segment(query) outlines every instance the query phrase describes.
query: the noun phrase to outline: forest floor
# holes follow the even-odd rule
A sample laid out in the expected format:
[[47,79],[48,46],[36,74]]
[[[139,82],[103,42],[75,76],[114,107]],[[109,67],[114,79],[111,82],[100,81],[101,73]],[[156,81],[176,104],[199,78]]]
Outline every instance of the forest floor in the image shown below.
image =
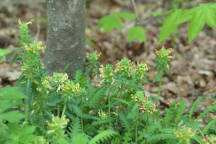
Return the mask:
[[[103,63],[115,63],[125,56],[134,61],[141,63],[143,62],[148,64],[150,68],[148,75],[149,83],[144,86],[146,95],[157,95],[158,84],[151,82],[157,71],[154,69],[156,57],[154,53],[155,51],[163,46],[173,49],[173,54],[174,58],[169,65],[172,72],[172,76],[166,75],[163,81],[161,103],[167,104],[172,101],[178,99],[186,99],[189,101],[188,106],[198,97],[203,97],[205,99],[200,106],[200,111],[213,104],[213,101],[216,97],[216,31],[207,27],[190,43],[188,43],[187,36],[187,24],[181,25],[178,35],[172,37],[172,40],[167,40],[160,44],[158,43],[158,39],[162,18],[157,18],[152,16],[152,12],[161,12],[165,10],[162,6],[162,0],[146,0],[146,3],[137,3],[137,16],[142,26],[146,29],[147,41],[146,43],[134,42],[127,42],[125,32],[126,28],[134,24],[131,22],[125,22],[123,30],[115,30],[110,32],[104,33],[101,31],[93,28],[98,24],[98,19],[114,11],[120,11],[133,12],[129,2],[128,4],[125,0],[93,0],[87,4],[87,25],[89,29],[87,31],[87,36],[91,41],[91,45],[87,45],[87,52],[97,51],[102,54],[100,61]],[[18,19],[26,21],[34,19],[33,23],[30,27],[34,40],[46,42],[46,6],[44,0],[12,0],[0,0],[0,48],[7,49],[14,51],[18,48],[16,41],[18,40]],[[16,63],[10,66],[11,56],[8,56],[8,60],[6,62],[0,63],[0,87],[8,85],[15,85],[17,80],[21,73],[19,63]],[[197,3],[202,2],[197,0]],[[191,5],[197,5],[195,3]]]

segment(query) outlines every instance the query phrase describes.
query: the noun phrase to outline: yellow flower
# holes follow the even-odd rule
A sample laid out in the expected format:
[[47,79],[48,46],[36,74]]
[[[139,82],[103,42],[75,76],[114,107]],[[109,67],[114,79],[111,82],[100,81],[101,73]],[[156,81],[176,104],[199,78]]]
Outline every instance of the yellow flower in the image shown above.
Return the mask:
[[163,46],[160,50],[156,51],[156,55],[161,58],[166,58],[166,56],[169,60],[173,58],[173,57],[169,55],[172,53],[172,49],[165,49]]

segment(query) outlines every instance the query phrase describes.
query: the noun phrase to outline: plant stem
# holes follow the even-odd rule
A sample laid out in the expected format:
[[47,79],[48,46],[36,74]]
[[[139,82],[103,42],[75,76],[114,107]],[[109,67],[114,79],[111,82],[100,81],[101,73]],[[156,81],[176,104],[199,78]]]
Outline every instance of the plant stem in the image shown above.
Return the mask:
[[136,4],[135,0],[130,0],[130,2],[136,17],[136,26],[138,24],[138,20],[137,11]]
[[161,91],[161,87],[162,83],[163,75],[161,75],[159,82],[158,94],[157,101],[158,106],[159,104],[159,99]]
[[135,138],[137,144],[138,136],[138,127],[139,123],[138,114],[137,112],[136,121],[136,133]]
[[29,110],[31,110],[31,97],[32,99],[31,94],[31,80],[29,79],[27,79],[26,87],[24,88],[26,88],[25,93],[27,97],[27,99],[25,99],[25,120],[27,124],[29,121],[30,116],[29,115]]
[[[83,110],[81,106],[81,108],[82,112],[80,117],[81,121],[81,125],[82,131],[84,130],[84,126],[83,117]],[[83,104],[83,95],[81,95],[81,104]]]
[[25,105],[25,122],[28,123],[28,112],[29,110],[27,102]]
[[63,108],[62,114],[61,117],[63,116],[66,110],[66,103]]
[[[109,118],[111,121],[111,107],[110,100],[111,102],[110,98],[111,100],[110,95],[109,93],[108,98],[108,108]],[[111,128],[111,122],[110,120],[109,125]]]

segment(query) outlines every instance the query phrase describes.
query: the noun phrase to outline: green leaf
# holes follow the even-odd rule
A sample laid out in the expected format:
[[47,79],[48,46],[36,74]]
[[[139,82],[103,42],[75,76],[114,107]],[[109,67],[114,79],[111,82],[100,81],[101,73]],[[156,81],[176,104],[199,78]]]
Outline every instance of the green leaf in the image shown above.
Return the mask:
[[22,92],[21,92],[19,87],[12,87],[8,86],[6,87],[0,91],[0,99],[2,100],[3,99],[12,100],[16,100],[25,98],[25,97]]
[[132,13],[122,12],[119,13],[119,14],[122,18],[127,19],[132,21],[136,19],[136,15]]
[[191,20],[190,19],[189,28],[188,34],[189,42],[190,42],[194,39],[203,28],[205,24],[205,15],[203,14],[203,10],[199,9],[197,9],[197,10],[194,14]]
[[209,8],[211,9],[206,9],[206,22],[209,26],[213,28],[216,27],[216,11],[215,13],[216,9],[213,9]]
[[160,31],[159,42],[161,42],[166,39],[172,34],[174,34],[178,32],[178,27],[179,23],[178,20],[182,13],[182,11],[177,9],[178,10],[173,11],[170,16],[169,16],[165,19],[164,19],[162,27]]
[[191,9],[190,12],[192,13],[192,17],[189,24],[189,33],[188,31],[189,42],[190,42],[196,37],[206,24],[213,28],[216,27],[216,4],[214,3],[210,3],[206,4],[201,4],[197,7]]
[[107,32],[112,30],[116,28],[117,29],[121,29],[122,27],[122,21],[118,15],[114,13],[106,16],[105,16],[99,20],[99,25],[103,30],[103,32]]
[[24,114],[21,113],[16,111],[13,111],[9,112],[0,114],[0,119],[4,120],[8,120],[10,122],[18,122],[25,117]]
[[0,61],[5,61],[5,59],[6,61],[5,56],[11,52],[10,50],[0,49]]
[[114,135],[115,136],[119,134],[115,131],[111,130],[104,130],[106,131],[102,131],[97,135],[90,140],[89,144],[97,144],[104,143],[107,139],[111,139]]
[[13,144],[11,143],[20,144],[29,144],[36,140],[37,138],[38,140],[38,137],[34,135],[33,136],[33,132],[34,132],[36,127],[35,126],[25,125],[21,125],[17,123],[9,123],[8,125],[7,142],[6,144]]
[[88,144],[89,141],[87,136],[81,133],[76,134],[73,138],[72,141],[73,144]]
[[138,26],[134,26],[130,28],[127,30],[127,38],[129,42],[134,41],[132,40],[137,40],[141,42],[146,42],[146,35],[145,34],[146,30],[142,27]]
[[216,126],[216,119],[213,119],[212,121],[208,123],[208,125],[204,127],[202,131],[204,133],[202,134],[206,134],[211,127],[214,128],[212,127]]

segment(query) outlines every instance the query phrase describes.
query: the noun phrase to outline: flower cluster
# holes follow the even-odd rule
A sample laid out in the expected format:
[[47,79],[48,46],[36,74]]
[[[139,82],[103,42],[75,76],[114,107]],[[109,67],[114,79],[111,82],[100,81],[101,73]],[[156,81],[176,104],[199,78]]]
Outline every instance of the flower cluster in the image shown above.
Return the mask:
[[106,113],[102,110],[100,110],[99,109],[98,114],[101,119],[106,119],[108,117]]
[[173,57],[169,55],[173,52],[172,51],[171,49],[166,49],[163,47],[158,51],[156,51],[156,55],[161,58],[165,58],[172,59]]
[[69,94],[77,95],[81,95],[85,93],[85,89],[82,88],[79,83],[74,83],[73,81],[69,80],[67,80],[61,87],[63,92]]
[[[136,65],[126,58],[123,58],[122,60],[117,63],[115,68],[113,69],[112,65],[109,64],[105,66],[101,65],[99,69],[100,75],[101,79],[102,78],[101,82],[104,83],[108,83],[113,84],[115,81],[115,85],[119,87],[120,88],[122,88],[122,84],[128,84],[128,82],[131,84],[133,83],[130,82],[132,80],[141,85],[145,82],[147,81],[146,78],[146,72],[147,72],[149,68],[148,68],[147,64],[138,64]],[[124,82],[119,80],[124,80]],[[128,79],[129,81],[127,81]]]
[[146,73],[149,69],[147,65],[148,64],[138,64],[135,70],[135,77],[140,84],[142,81],[142,80],[146,81]]
[[[85,89],[81,87],[79,83],[75,83],[71,80],[68,79],[68,75],[65,73],[53,73],[53,74],[52,78],[51,76],[45,77],[47,76],[43,76],[41,80],[42,82],[43,87],[46,88],[46,93],[49,93],[51,91],[58,92],[62,92],[63,98],[64,96],[67,100],[71,100],[72,96],[75,95],[82,95],[86,93]],[[41,91],[40,87],[39,89],[38,87],[38,91]]]
[[146,113],[151,113],[151,114],[157,111],[156,107],[157,108],[156,106],[157,105],[152,102],[153,101],[148,100],[148,97],[145,97],[145,100],[140,104],[139,108],[141,112]]
[[22,44],[26,44],[30,43],[30,39],[31,35],[30,37],[29,32],[28,25],[32,23],[32,21],[26,22],[22,22],[19,18],[18,22],[19,26],[19,35],[20,39],[19,43]]
[[94,65],[95,63],[96,65],[101,54],[96,52],[91,52],[93,53],[90,53],[87,57],[89,63]]
[[102,77],[102,81],[101,82],[103,83],[112,82],[113,80],[113,70],[112,65],[109,64],[104,67],[102,64],[101,67],[99,68],[100,74],[101,79]]
[[131,61],[126,58],[124,58],[119,62],[118,62],[114,71],[116,73],[126,74],[130,75],[132,69],[132,65]]
[[139,102],[140,103],[139,108],[140,111],[144,113],[154,113],[156,110],[156,106],[153,102],[149,100],[147,96],[144,96],[144,92],[142,91],[137,91],[135,95],[133,94],[132,93],[131,97],[135,102]]
[[36,42],[30,43],[29,46],[25,44],[24,45],[24,50],[28,51],[32,53],[37,54],[39,51],[44,50],[45,50],[45,46],[43,45],[41,41],[37,43]]
[[62,117],[52,115],[52,120],[49,124],[48,122],[48,130],[49,128],[48,134],[52,134],[53,133],[58,134],[62,134],[62,131],[64,134],[64,130],[62,129],[65,129],[69,121],[68,118],[67,120],[64,114]]
[[40,59],[39,52],[41,50],[45,49],[45,48],[42,44],[41,42],[37,43],[29,43],[27,46],[26,44],[24,45],[23,54],[21,56],[23,63],[21,69],[26,78],[31,79],[31,80],[35,79],[37,78],[35,78],[38,72],[42,69],[43,69],[43,66]]
[[178,138],[180,142],[184,142],[190,144],[190,139],[196,134],[196,130],[195,132],[192,128],[185,126],[181,126],[183,127],[178,127],[180,128],[174,131],[173,132],[174,135]]
[[156,51],[157,59],[157,68],[160,69],[168,69],[168,63],[173,57],[169,55],[173,52],[172,51],[171,49],[165,49],[163,46],[160,50]]

